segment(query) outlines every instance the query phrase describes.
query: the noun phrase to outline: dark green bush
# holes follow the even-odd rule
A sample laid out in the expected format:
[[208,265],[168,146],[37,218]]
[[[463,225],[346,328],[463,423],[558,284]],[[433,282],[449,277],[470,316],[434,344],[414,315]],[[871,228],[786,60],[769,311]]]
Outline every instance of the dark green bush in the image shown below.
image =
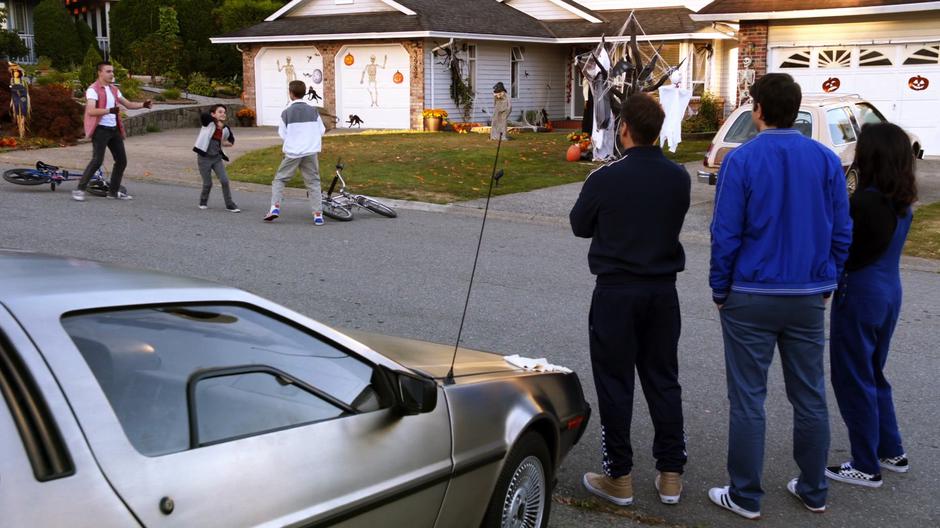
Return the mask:
[[167,88],[162,92],[163,97],[167,100],[176,100],[180,99],[182,94],[180,90],[176,88]]

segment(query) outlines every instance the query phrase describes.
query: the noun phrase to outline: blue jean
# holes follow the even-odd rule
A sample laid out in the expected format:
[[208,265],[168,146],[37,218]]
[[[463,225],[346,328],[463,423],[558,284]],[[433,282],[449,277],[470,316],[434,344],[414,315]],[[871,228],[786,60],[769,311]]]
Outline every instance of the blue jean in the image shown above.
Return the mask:
[[764,406],[767,390],[767,374],[773,358],[775,344],[779,348],[788,398],[794,410],[793,437],[793,456],[800,470],[797,492],[809,506],[818,507],[825,505],[828,485],[824,474],[830,438],[825,390],[824,356],[825,344],[824,322],[825,302],[821,295],[799,296],[778,296],[754,295],[732,292],[720,312],[724,341],[730,416],[727,469],[729,473],[731,498],[738,506],[754,512],[760,511],[760,502],[763,495],[761,484],[764,454],[766,416]]

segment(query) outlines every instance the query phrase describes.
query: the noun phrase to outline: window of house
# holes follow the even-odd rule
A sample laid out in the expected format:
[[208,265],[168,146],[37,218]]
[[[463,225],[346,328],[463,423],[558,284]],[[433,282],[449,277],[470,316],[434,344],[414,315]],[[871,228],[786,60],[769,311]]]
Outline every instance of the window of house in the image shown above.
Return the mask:
[[710,49],[700,45],[695,45],[692,58],[692,78],[690,83],[694,97],[700,97],[704,94],[706,87],[706,83],[708,72],[708,62],[711,54]]
[[818,68],[846,68],[851,66],[851,55],[852,53],[850,48],[832,48],[819,51],[818,58]]
[[859,65],[861,67],[890,66],[894,64],[886,52],[888,50],[882,50],[870,48],[860,48]]
[[842,145],[856,141],[856,133],[848,109],[844,108],[837,108],[827,111],[827,122],[833,144],[836,145]]
[[811,63],[811,50],[809,48],[789,52],[779,66],[782,69],[809,68]]
[[519,95],[520,71],[521,64],[524,60],[524,55],[521,47],[511,47],[511,77],[510,98],[517,98]]
[[[380,397],[372,385],[373,367],[357,357],[276,316],[245,305],[205,305],[201,304],[132,308],[66,315],[61,322],[90,368],[131,444],[144,455],[155,456],[182,451],[213,441],[235,438],[381,408]],[[190,419],[197,418],[196,435],[190,430]],[[196,398],[191,403],[187,397],[191,390]]]
[[466,62],[467,72],[467,80],[473,93],[476,93],[477,87],[477,45],[468,45],[467,50],[467,58]]
[[935,65],[940,63],[940,44],[933,44],[921,47],[910,53],[904,62],[904,65]]

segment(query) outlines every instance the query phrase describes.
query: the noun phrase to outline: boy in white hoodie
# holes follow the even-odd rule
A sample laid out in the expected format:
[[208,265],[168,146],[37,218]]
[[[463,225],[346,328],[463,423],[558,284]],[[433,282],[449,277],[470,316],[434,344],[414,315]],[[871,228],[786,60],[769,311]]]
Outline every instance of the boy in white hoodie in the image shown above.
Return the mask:
[[272,194],[271,207],[264,220],[269,222],[279,217],[284,188],[287,182],[291,180],[299,167],[306,185],[314,218],[314,224],[318,226],[323,225],[320,181],[317,156],[322,146],[322,137],[326,130],[317,110],[302,99],[306,94],[306,84],[302,81],[290,81],[289,86],[290,104],[282,113],[278,131],[280,136],[284,140],[283,149],[284,156],[272,183]]
[[212,185],[211,173],[214,171],[220,182],[227,211],[239,214],[240,210],[232,199],[228,177],[223,163],[229,159],[222,150],[223,146],[228,147],[234,144],[234,135],[229,127],[225,125],[226,115],[226,106],[219,104],[211,106],[210,113],[201,114],[201,127],[193,149],[197,154],[197,165],[203,181],[203,185],[199,205],[200,209],[208,209],[208,200]]

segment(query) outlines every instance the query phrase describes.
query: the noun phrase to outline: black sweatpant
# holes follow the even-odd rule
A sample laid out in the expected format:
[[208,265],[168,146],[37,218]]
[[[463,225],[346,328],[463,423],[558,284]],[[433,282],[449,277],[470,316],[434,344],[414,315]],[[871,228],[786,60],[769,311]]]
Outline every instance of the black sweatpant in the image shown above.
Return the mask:
[[633,466],[630,436],[634,389],[634,368],[639,377],[655,430],[653,453],[658,471],[682,473],[686,458],[680,385],[678,381],[678,364],[677,355],[681,324],[678,298],[674,281],[617,283],[600,276],[593,295],[590,316],[590,347],[592,367],[598,399],[602,431],[603,467],[606,474],[613,478],[629,474]]
[[118,193],[127,163],[127,159],[123,139],[117,127],[111,127],[97,126],[92,136],[93,156],[86,168],[78,185],[78,189],[84,191],[95,172],[103,165],[105,148],[110,151],[114,160],[114,164],[109,184],[109,194],[115,197]]

